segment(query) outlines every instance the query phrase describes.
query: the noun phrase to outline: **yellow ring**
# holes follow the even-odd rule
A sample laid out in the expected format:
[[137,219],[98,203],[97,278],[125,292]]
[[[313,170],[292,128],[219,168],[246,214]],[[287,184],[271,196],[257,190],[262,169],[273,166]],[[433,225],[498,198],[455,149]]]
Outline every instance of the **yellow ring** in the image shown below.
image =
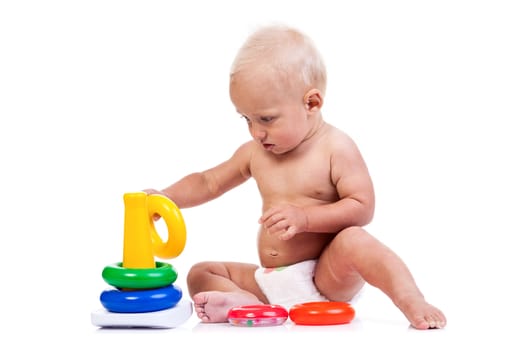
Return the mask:
[[168,198],[164,197],[167,200],[161,201],[157,197],[161,195],[149,195],[147,198],[147,207],[150,217],[152,217],[156,214],[161,216],[164,220],[167,226],[168,232],[168,238],[165,244],[162,240],[156,230],[152,219],[149,223],[150,227],[154,253],[158,257],[164,259],[169,259],[174,258],[181,254],[186,244],[186,226],[182,215],[177,205]]

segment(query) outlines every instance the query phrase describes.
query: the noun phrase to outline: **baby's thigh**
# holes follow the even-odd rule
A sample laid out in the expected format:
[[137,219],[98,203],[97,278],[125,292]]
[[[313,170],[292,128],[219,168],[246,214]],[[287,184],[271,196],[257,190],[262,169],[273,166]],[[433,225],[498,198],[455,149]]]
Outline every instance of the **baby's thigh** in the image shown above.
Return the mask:
[[355,241],[358,234],[366,233],[360,228],[349,228],[336,235],[336,236],[323,251],[316,265],[314,280],[318,290],[330,300],[339,301],[348,301],[356,295],[366,282],[355,267],[354,261],[358,253]]
[[228,272],[229,278],[237,285],[241,288],[247,290],[251,289],[253,285],[257,285],[254,275],[256,270],[259,269],[257,265],[253,264],[234,262],[223,262]]
[[229,276],[232,282],[240,289],[244,291],[247,291],[253,294],[260,300],[266,303],[268,301],[258,285],[255,279],[255,271],[260,267],[254,264],[243,263],[233,262],[225,262],[224,264],[229,272]]
[[256,295],[259,299],[264,300],[265,298],[255,280],[254,276],[258,266],[253,264],[234,262],[208,261],[204,261],[196,264],[190,269],[187,278],[189,288],[193,293],[208,290],[231,291],[247,291]]
[[202,261],[193,265],[188,273],[191,279],[216,279],[214,278],[229,280],[235,282],[237,285],[242,286],[251,284],[254,279],[254,273],[258,267],[257,265],[244,263],[234,262],[210,261]]

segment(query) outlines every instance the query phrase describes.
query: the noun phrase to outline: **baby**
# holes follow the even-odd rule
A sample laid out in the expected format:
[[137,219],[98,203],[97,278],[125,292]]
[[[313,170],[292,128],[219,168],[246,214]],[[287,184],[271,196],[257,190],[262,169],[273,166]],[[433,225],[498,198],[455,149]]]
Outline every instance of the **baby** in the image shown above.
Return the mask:
[[356,144],[347,134],[325,121],[321,111],[324,101],[327,79],[325,65],[311,40],[298,30],[282,26],[266,26],[253,33],[238,52],[230,73],[230,97],[239,114],[245,119],[252,139],[239,146],[229,159],[205,171],[189,174],[163,190],[145,189],[146,193],[166,195],[180,208],[192,207],[214,199],[252,178],[256,181],[262,200],[262,215],[259,219],[258,250],[260,265],[235,262],[199,262],[191,268],[187,277],[188,288],[198,317],[204,322],[226,322],[228,310],[232,307],[250,304],[280,304],[288,307],[297,303],[316,300],[349,301],[359,292],[366,282],[384,292],[402,312],[413,327],[418,329],[443,328],[447,322],[442,312],[426,301],[405,263],[390,249],[363,228],[373,218],[375,203],[374,189],[368,169]]

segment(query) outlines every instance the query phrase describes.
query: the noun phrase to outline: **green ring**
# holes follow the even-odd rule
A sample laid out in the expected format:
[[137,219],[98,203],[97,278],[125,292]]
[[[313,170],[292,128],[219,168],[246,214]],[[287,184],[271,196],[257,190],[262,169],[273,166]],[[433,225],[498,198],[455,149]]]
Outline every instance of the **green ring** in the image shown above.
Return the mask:
[[110,285],[118,288],[139,289],[147,289],[158,288],[170,285],[177,279],[177,272],[170,263],[156,262],[156,268],[124,268],[122,262],[114,264],[108,265],[103,269],[102,274],[103,279]]

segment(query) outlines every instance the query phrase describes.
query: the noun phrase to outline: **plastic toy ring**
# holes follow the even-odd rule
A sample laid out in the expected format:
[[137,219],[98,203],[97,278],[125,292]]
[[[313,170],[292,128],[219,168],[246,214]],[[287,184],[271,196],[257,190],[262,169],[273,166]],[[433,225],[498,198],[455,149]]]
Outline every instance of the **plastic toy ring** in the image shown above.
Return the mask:
[[158,288],[170,285],[177,279],[177,272],[170,263],[156,262],[156,268],[142,268],[138,269],[128,268],[124,268],[122,262],[110,265],[109,265],[104,268],[102,272],[102,278],[110,285],[118,288],[135,289],[147,289]]
[[[166,242],[163,241],[157,232],[154,225],[153,220],[149,220],[149,224],[153,246],[154,254],[160,258],[165,259],[169,259],[177,257],[184,249],[186,242],[186,228],[184,219],[179,209],[174,202],[167,198],[160,195],[151,195],[147,197],[147,207],[149,216],[152,217],[156,214],[161,215],[167,225],[168,231],[168,237]],[[163,197],[162,201],[159,197]]]
[[284,324],[288,317],[288,313],[286,309],[278,305],[265,305],[261,304],[259,305],[250,305],[235,307],[229,310],[228,315],[228,320],[230,324],[237,326],[272,326]]
[[343,302],[328,302],[310,302],[299,304],[297,304],[290,308],[289,317],[295,324],[304,325],[333,325],[349,323],[355,317],[355,311],[349,303]]
[[174,285],[171,285],[166,287],[155,289],[135,291],[105,290],[100,294],[100,303],[110,312],[126,313],[138,313],[156,311],[162,310],[174,307],[179,302],[182,297],[182,292],[180,288]]

